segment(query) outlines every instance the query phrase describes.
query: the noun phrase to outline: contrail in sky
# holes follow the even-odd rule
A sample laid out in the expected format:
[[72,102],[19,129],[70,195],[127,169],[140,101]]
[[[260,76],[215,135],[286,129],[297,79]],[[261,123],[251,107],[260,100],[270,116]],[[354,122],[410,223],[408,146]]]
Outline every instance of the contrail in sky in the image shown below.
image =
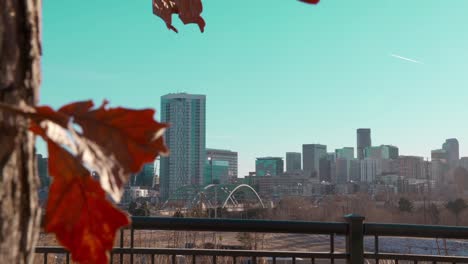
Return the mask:
[[424,64],[421,62],[416,60],[401,56],[394,54],[390,54],[391,57],[392,55],[392,57],[407,61],[419,64]]

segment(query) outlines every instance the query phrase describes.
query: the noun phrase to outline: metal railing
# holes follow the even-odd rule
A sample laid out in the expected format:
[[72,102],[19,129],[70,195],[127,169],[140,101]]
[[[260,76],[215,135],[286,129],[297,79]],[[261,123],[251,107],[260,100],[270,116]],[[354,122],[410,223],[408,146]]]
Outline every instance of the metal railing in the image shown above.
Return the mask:
[[[335,263],[335,259],[341,263],[363,263],[367,262],[389,260],[397,263],[403,261],[436,263],[440,262],[459,263],[468,263],[468,257],[456,256],[424,255],[392,253],[380,253],[379,248],[379,238],[387,236],[398,237],[414,237],[460,239],[468,239],[468,228],[462,227],[410,225],[363,223],[364,218],[356,215],[347,215],[344,222],[313,222],[291,221],[245,220],[220,219],[176,218],[132,217],[132,224],[127,230],[129,234],[128,245],[125,245],[124,228],[120,232],[120,237],[116,246],[111,253],[111,263],[135,263],[135,255],[144,255],[149,257],[149,263],[158,263],[154,256],[167,256],[168,263],[213,263],[231,263],[259,263],[261,258],[266,263],[276,264],[280,260],[289,259],[288,263],[303,263],[304,259],[311,263],[323,263],[318,260],[327,260],[327,263]],[[292,251],[250,250],[205,249],[187,248],[151,248],[135,247],[135,233],[139,230],[203,231],[214,232],[280,233],[325,235],[329,237],[329,252]],[[65,254],[65,264],[70,262],[69,254],[65,249],[58,247],[37,247],[35,252],[43,255],[44,263],[48,263],[48,254]],[[364,237],[374,237],[374,252],[364,252]],[[344,236],[346,248],[341,252],[335,250],[335,241],[337,236]],[[185,261],[179,260],[182,255]]]
[[445,263],[468,263],[468,257],[458,256],[445,256],[414,254],[388,253],[379,253],[379,237],[400,237],[423,238],[457,239],[468,239],[468,227],[439,226],[421,225],[397,224],[364,223],[364,236],[370,236],[374,237],[374,252],[366,252],[363,256],[367,259],[373,259],[377,263],[381,260],[392,260],[396,263],[402,260],[411,261],[414,263],[420,262]]

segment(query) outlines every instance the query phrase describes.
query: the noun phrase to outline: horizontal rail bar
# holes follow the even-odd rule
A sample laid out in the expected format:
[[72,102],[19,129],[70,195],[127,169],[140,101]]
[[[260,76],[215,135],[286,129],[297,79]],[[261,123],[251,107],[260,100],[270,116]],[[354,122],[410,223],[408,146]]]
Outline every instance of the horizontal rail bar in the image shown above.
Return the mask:
[[368,223],[364,223],[364,235],[375,236],[375,235],[379,236],[412,237],[437,238],[465,239],[468,239],[468,227],[442,226],[422,225],[400,224],[390,224]]
[[35,249],[35,253],[43,254],[46,253],[61,254],[65,254],[70,252],[66,250],[66,249],[62,247],[47,246],[44,246],[40,247],[36,247]]
[[[333,253],[325,252],[313,252],[291,251],[269,251],[247,250],[201,249],[165,248],[113,248],[112,254],[126,254],[157,255],[171,255],[202,256],[225,256],[248,257],[286,257],[307,258],[330,259],[328,258],[345,259],[349,256],[347,253],[341,253],[337,252]],[[35,253],[47,253],[64,254],[68,252],[68,251],[61,247],[36,247]]]
[[403,254],[385,253],[381,253],[377,254],[373,253],[364,253],[364,257],[367,259],[375,259],[377,258],[381,260],[393,260],[424,261],[444,262],[451,263],[468,263],[468,257],[448,256],[423,255],[413,254]]
[[316,222],[294,221],[281,221],[259,220],[222,219],[188,218],[151,217],[132,217],[132,226],[134,229],[155,230],[172,230],[195,231],[240,232],[275,233],[289,233],[312,234],[347,234],[348,223],[334,222]]
[[345,253],[315,252],[287,251],[268,251],[248,250],[244,250],[202,249],[185,249],[163,248],[114,248],[112,252],[115,254],[136,254],[149,255],[153,254],[158,255],[179,255],[194,256],[192,255],[201,256],[220,256],[253,257],[285,257],[308,258],[321,258],[325,259],[329,258],[342,259],[346,259],[349,255]]

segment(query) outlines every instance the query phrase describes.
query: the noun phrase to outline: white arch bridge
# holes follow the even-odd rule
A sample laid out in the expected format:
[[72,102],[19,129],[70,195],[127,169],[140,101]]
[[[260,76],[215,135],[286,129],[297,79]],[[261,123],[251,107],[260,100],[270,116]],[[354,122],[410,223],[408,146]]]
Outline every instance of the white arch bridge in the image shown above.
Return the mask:
[[203,187],[197,186],[185,186],[178,189],[166,202],[163,207],[174,207],[183,208],[189,210],[195,208],[195,207],[204,209],[213,208],[222,208],[231,211],[241,211],[247,208],[266,208],[259,194],[250,185],[244,184],[211,184]]

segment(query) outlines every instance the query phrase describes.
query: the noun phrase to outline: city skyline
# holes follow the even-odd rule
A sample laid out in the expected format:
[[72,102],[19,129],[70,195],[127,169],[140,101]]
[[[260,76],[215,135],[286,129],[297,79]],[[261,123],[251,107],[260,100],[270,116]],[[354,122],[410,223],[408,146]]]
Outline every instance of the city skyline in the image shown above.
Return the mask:
[[[286,154],[289,152],[293,152],[303,154],[303,150],[302,149],[303,145],[307,145],[310,143],[303,143],[297,148],[287,148],[283,151],[275,151],[271,153],[261,152],[255,152],[247,156],[252,157],[251,160],[242,159],[239,157],[245,157],[247,155],[238,151],[235,147],[228,150],[233,151],[238,153],[238,172],[237,177],[242,178],[248,176],[250,172],[255,172],[255,160],[260,157],[280,157],[284,159],[286,170]],[[371,127],[372,135],[372,143],[373,141],[372,147],[377,147],[389,145],[397,147],[399,150],[399,156],[414,156],[421,157],[425,160],[427,159],[431,160],[431,153],[440,149],[440,148],[447,139],[453,139],[455,138],[448,137],[441,139],[438,145],[430,146],[427,147],[427,153],[420,153],[402,152],[401,149],[407,149],[407,147],[396,144],[387,144],[384,142],[375,142],[374,137],[376,133]],[[330,144],[327,142],[317,141],[321,143],[314,142],[309,144],[318,144],[325,145],[327,148],[329,153],[346,148],[352,148],[354,147],[346,147],[353,145],[351,144],[340,146],[336,144]],[[460,146],[459,149],[459,159],[468,157],[468,148],[466,151],[463,147],[463,142],[458,141]],[[42,140],[38,138],[38,154],[47,156],[46,153],[45,148],[41,151]],[[211,146],[207,143],[206,150],[211,150],[218,149],[227,150],[227,148],[223,148],[219,146]],[[352,132],[355,140],[356,140],[356,127]],[[357,158],[357,150],[354,148],[354,158]],[[265,153],[263,156],[255,153]],[[206,140],[208,143],[209,139],[207,136]],[[206,108],[210,108],[208,104]],[[207,135],[210,131],[206,131]],[[356,141],[352,144],[356,145]],[[207,124],[210,122],[207,119]]]
[[[241,177],[253,169],[256,156],[283,156],[285,152],[299,152],[303,143],[326,143],[329,149],[355,146],[355,128],[372,127],[374,145],[389,144],[398,146],[402,154],[428,157],[446,138],[458,138],[462,156],[468,156],[468,126],[465,121],[468,80],[466,73],[468,37],[466,32],[468,1],[455,1],[448,4],[435,1],[423,3],[400,0],[388,2],[367,0],[357,1],[324,1],[312,8],[296,1],[253,1],[248,8],[237,2],[211,2],[204,7],[203,17],[208,23],[202,35],[196,25],[181,26],[181,22],[174,18],[179,34],[168,31],[163,22],[149,11],[145,1],[115,3],[109,0],[94,3],[92,9],[83,1],[68,2],[48,1],[43,3],[44,18],[43,35],[43,83],[40,93],[40,103],[56,108],[73,100],[94,99],[97,105],[105,98],[114,106],[156,109],[159,117],[160,95],[179,91],[207,95],[207,147],[227,149],[239,152],[239,173]],[[45,154],[45,145],[38,144],[38,152]],[[415,60],[423,63],[414,63],[394,56]],[[63,17],[63,10],[75,10]],[[246,16],[248,20],[239,21],[239,15]],[[258,11],[267,9],[268,15]]]
[[468,0],[442,1],[376,1],[290,0],[220,1],[209,0],[86,1],[0,0],[0,123],[2,134],[0,191],[2,195],[0,263],[80,263],[237,264],[296,264],[312,263],[355,264],[442,263],[468,263],[468,66]]

